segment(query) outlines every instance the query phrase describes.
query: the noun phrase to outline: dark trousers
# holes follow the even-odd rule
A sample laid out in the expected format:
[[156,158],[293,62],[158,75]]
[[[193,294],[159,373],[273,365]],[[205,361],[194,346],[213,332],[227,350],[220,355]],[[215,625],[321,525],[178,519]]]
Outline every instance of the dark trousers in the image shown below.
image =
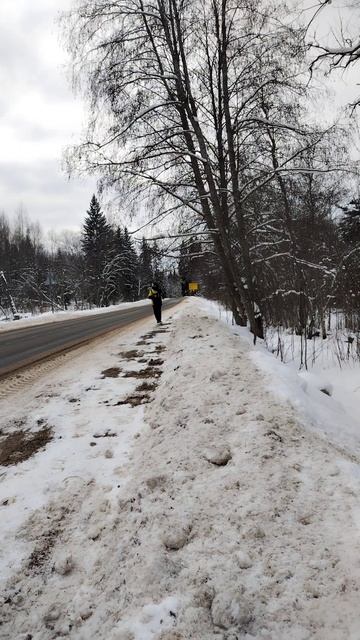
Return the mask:
[[162,307],[161,303],[154,302],[153,305],[153,309],[154,315],[158,323],[162,322],[161,321],[161,315]]

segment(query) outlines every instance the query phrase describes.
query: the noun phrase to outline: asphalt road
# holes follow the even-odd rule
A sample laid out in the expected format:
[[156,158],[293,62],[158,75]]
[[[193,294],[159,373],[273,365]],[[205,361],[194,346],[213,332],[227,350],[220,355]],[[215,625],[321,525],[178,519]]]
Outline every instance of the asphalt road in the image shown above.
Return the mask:
[[[134,322],[152,316],[152,305],[148,303],[140,306],[101,314],[87,315],[73,319],[43,324],[5,331],[0,333],[0,376],[10,373],[22,367],[32,364],[49,356],[80,344],[113,330],[127,326]],[[179,299],[168,300],[163,303],[163,309],[168,309],[179,303]]]

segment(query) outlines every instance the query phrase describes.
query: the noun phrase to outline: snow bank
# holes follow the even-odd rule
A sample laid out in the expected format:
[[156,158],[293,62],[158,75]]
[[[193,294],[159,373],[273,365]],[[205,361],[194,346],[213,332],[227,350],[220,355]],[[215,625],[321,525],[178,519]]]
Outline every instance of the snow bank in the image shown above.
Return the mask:
[[257,367],[266,374],[267,388],[282,402],[288,402],[296,409],[298,417],[303,425],[325,435],[339,446],[344,447],[360,456],[360,363],[343,362],[341,368],[338,364],[331,344],[325,346],[309,371],[299,370],[295,360],[290,358],[285,363],[267,350],[262,341],[258,341],[254,348],[252,344],[252,336],[247,329],[232,324],[232,314],[214,302],[199,298],[191,303],[228,326],[234,335],[237,335],[248,344],[251,350],[250,356]]
[[17,329],[26,326],[34,326],[39,324],[56,322],[73,319],[87,315],[94,315],[112,312],[129,308],[136,306],[149,305],[149,300],[141,300],[136,302],[128,302],[115,305],[111,305],[107,307],[97,307],[90,309],[73,311],[57,311],[53,313],[49,311],[41,314],[22,314],[21,319],[14,321],[3,316],[0,319],[0,332]]
[[[16,508],[24,510],[17,520],[16,544],[22,551],[20,571],[15,564],[4,587],[0,611],[3,639],[32,637],[41,640],[65,637],[75,640],[273,640],[348,640],[359,635],[358,591],[360,576],[359,506],[360,469],[356,459],[299,425],[292,406],[279,404],[267,387],[268,383],[254,363],[249,344],[201,309],[199,302],[187,300],[179,311],[172,311],[172,324],[140,338],[136,331],[109,338],[74,362],[74,371],[59,372],[45,385],[39,381],[33,390],[38,398],[23,397],[20,415],[42,415],[62,437],[30,460],[10,470],[7,496],[14,499],[1,508],[16,520]],[[120,365],[123,373],[143,370],[164,345],[162,375],[147,407],[131,407],[115,404],[136,386],[133,378],[103,378],[101,370]],[[42,472],[38,467],[46,469],[37,489],[41,494],[41,505],[22,503],[21,490]],[[142,350],[135,363],[123,355],[128,349]],[[95,428],[104,434],[93,447]]]

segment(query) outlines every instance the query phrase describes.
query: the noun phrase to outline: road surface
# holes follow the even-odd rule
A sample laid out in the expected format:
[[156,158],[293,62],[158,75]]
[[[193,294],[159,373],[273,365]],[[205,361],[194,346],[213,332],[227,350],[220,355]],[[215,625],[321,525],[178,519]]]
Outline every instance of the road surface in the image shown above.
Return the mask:
[[[113,330],[129,325],[134,322],[152,316],[152,308],[150,302],[131,308],[105,313],[89,315],[82,317],[15,329],[0,333],[0,376],[10,373],[20,368],[36,362],[61,351],[78,345]],[[163,303],[163,309],[168,309],[179,303],[179,299],[168,300]]]

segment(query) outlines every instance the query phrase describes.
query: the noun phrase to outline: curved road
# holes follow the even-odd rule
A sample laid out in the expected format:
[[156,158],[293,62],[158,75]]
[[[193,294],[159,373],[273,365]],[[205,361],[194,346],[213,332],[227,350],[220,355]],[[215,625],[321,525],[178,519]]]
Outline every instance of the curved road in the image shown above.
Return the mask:
[[[0,332],[0,376],[4,375],[66,349],[73,347],[116,329],[129,325],[134,322],[152,316],[152,305],[148,303],[133,308],[75,318],[70,320],[64,320]],[[168,309],[179,303],[179,299],[174,300],[168,300],[163,303],[163,309]]]

